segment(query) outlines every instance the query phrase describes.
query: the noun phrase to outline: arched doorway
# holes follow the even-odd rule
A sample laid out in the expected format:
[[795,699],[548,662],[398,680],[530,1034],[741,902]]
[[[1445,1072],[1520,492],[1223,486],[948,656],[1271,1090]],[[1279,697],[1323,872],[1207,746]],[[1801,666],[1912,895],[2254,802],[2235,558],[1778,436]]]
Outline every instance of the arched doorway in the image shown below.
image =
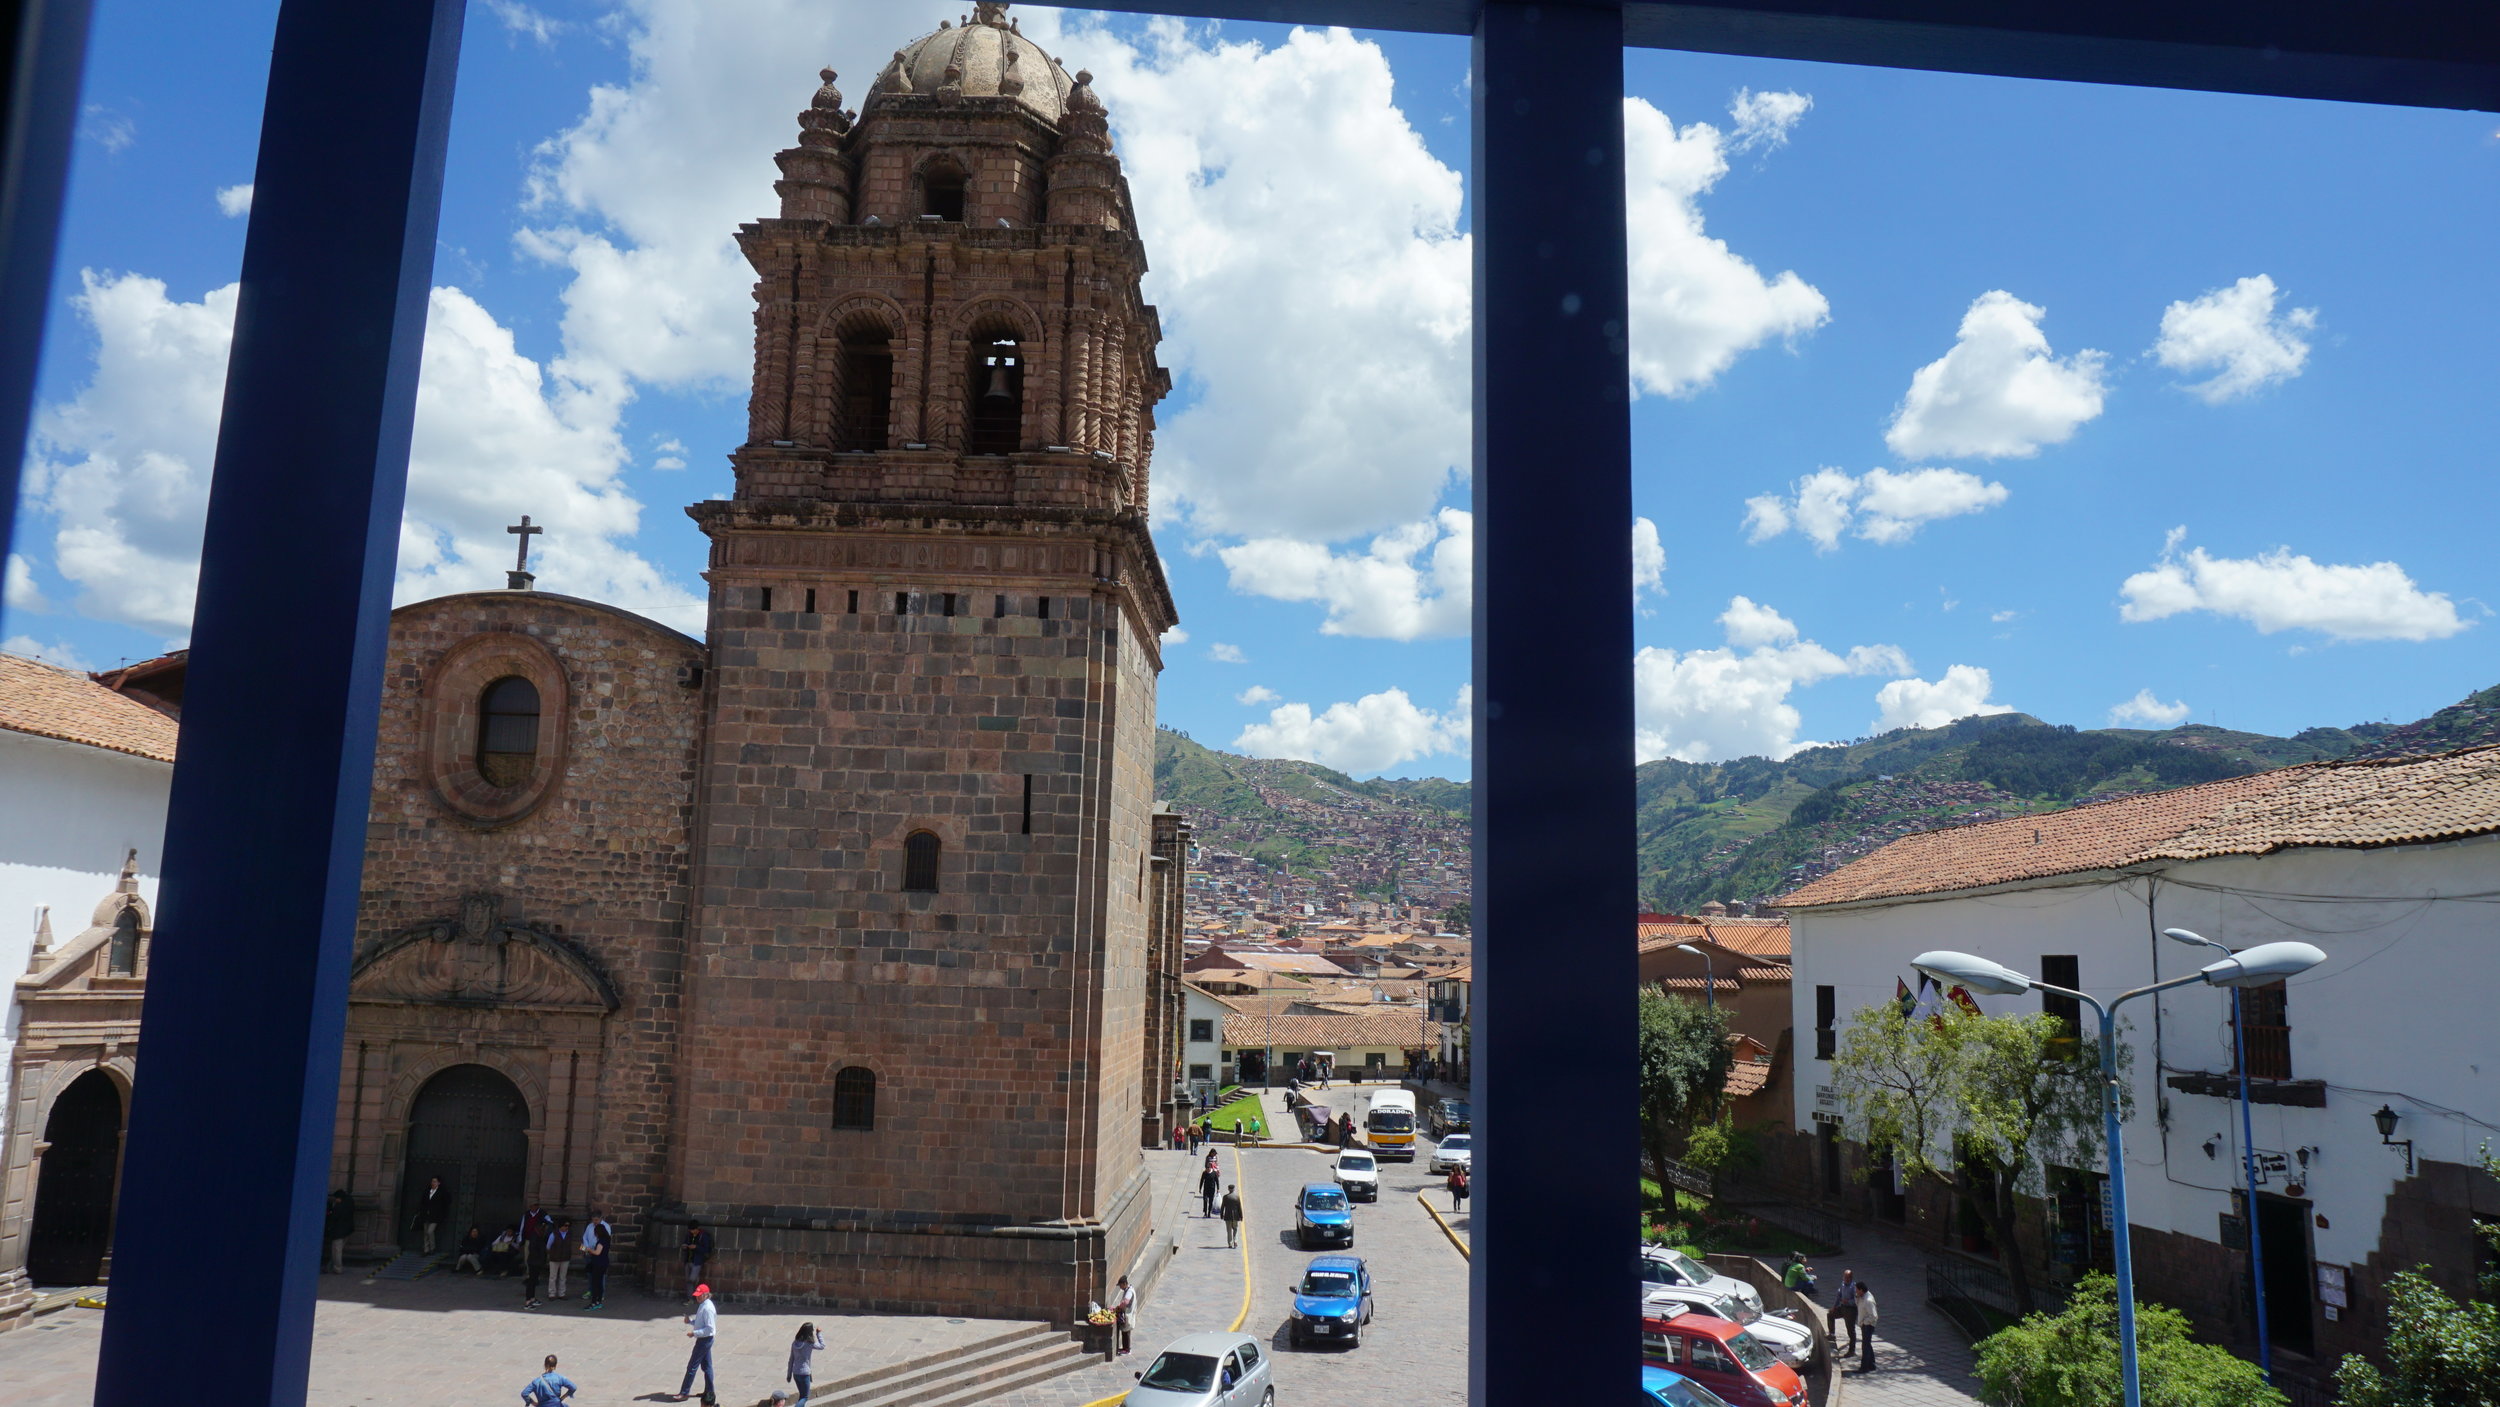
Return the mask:
[[401,1199],[400,1243],[411,1250],[422,1246],[422,1231],[409,1222],[431,1178],[440,1177],[451,1194],[450,1214],[437,1250],[449,1249],[471,1223],[489,1229],[518,1222],[522,1211],[529,1116],[526,1101],[509,1078],[484,1065],[465,1064],[448,1067],[427,1080],[411,1107]]
[[98,1283],[110,1245],[123,1119],[123,1101],[119,1088],[103,1070],[90,1070],[73,1081],[56,1099],[44,1128],[47,1149],[42,1154],[28,1250],[27,1272],[35,1284],[54,1287]]

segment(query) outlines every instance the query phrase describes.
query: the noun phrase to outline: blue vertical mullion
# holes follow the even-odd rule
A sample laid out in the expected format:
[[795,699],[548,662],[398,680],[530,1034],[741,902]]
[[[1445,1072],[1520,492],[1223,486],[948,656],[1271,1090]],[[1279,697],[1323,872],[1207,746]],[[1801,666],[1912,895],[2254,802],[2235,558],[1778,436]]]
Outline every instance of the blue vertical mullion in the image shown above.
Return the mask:
[[152,1401],[167,1391],[167,1373],[221,1403],[302,1404],[306,1394],[324,1183],[328,1175],[390,597],[464,0],[287,0],[278,19],[207,520],[128,1140],[114,1235],[114,1285],[103,1334],[95,1401],[108,1407]]
[[1629,1401],[1636,1363],[1635,890],[1626,231],[1622,122],[1622,16],[1609,9],[1486,3],[1474,38],[1474,749],[1476,977],[1474,1092],[1483,1183],[1473,1209],[1470,1400],[1476,1403]]

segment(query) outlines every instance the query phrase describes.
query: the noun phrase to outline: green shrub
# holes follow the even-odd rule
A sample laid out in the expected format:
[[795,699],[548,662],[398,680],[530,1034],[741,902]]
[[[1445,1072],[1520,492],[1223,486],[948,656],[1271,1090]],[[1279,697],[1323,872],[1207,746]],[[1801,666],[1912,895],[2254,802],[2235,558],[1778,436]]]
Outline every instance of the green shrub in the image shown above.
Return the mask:
[[[1977,1375],[1982,1381],[1982,1401],[1994,1407],[2120,1407],[2123,1397],[2114,1279],[2095,1273],[2081,1280],[2066,1311],[2056,1315],[2035,1314],[1982,1340],[1977,1347]],[[2266,1383],[2259,1369],[2221,1347],[2193,1340],[2185,1316],[2164,1306],[2138,1304],[2136,1316],[2140,1382],[2146,1407],[2286,1407],[2286,1399]]]
[[2347,1355],[2335,1374],[2339,1398],[2345,1407],[2500,1407],[2500,1307],[2482,1303],[2458,1304],[2419,1271],[2405,1271],[2389,1281],[2389,1309],[2385,1351],[2390,1367],[2385,1374],[2358,1355]]

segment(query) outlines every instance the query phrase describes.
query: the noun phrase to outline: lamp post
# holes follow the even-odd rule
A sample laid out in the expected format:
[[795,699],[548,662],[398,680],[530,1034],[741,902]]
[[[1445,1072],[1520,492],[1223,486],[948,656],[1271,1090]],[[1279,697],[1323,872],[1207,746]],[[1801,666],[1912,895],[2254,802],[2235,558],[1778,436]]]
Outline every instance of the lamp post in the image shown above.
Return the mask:
[[1711,957],[1708,951],[1692,943],[1676,944],[1676,950],[1699,956],[1705,962],[1706,985],[1706,1009],[1715,1010],[1715,972]]
[[[2258,1180],[2245,1051],[2244,1004],[2240,988],[2232,988],[2235,1064],[2238,1074],[2238,1094],[2242,1124],[2242,1162],[2247,1194],[2245,1232],[2251,1259],[2252,1293],[2255,1309],[2260,1372],[2272,1383],[2270,1342],[2261,1239],[2257,1233]],[[2222,944],[2180,927],[2163,930],[2164,936],[2183,943],[2206,946],[2228,955],[2231,950]]]
[[2114,1035],[2114,1013],[2119,1006],[2137,998],[2197,982],[2233,988],[2264,985],[2309,969],[2324,960],[2325,954],[2313,945],[2280,941],[2259,946],[2208,965],[2194,973],[2126,991],[2106,1004],[2086,993],[2046,983],[1981,957],[1945,950],[1922,953],[1912,960],[1913,968],[1941,982],[1956,982],[1975,992],[2004,996],[2034,989],[2069,997],[2091,1006],[2099,1018],[2107,1163],[2111,1200],[2125,1407],[2142,1407]]

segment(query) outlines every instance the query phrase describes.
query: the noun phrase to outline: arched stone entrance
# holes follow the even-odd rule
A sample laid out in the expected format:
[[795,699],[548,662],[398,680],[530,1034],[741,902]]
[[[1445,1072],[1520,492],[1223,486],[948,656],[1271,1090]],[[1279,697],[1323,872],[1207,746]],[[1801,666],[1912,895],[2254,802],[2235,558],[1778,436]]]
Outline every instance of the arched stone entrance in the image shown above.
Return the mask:
[[489,1229],[517,1222],[523,1210],[529,1119],[527,1100],[508,1077],[482,1064],[459,1064],[438,1072],[426,1082],[411,1105],[401,1194],[398,1239],[405,1249],[422,1246],[421,1230],[409,1222],[430,1178],[440,1177],[451,1194],[450,1215],[437,1249],[452,1247],[471,1223]]
[[99,1282],[110,1248],[124,1112],[122,1094],[110,1075],[93,1068],[72,1081],[55,1100],[46,1122],[28,1249],[27,1273],[36,1285],[85,1285]]

